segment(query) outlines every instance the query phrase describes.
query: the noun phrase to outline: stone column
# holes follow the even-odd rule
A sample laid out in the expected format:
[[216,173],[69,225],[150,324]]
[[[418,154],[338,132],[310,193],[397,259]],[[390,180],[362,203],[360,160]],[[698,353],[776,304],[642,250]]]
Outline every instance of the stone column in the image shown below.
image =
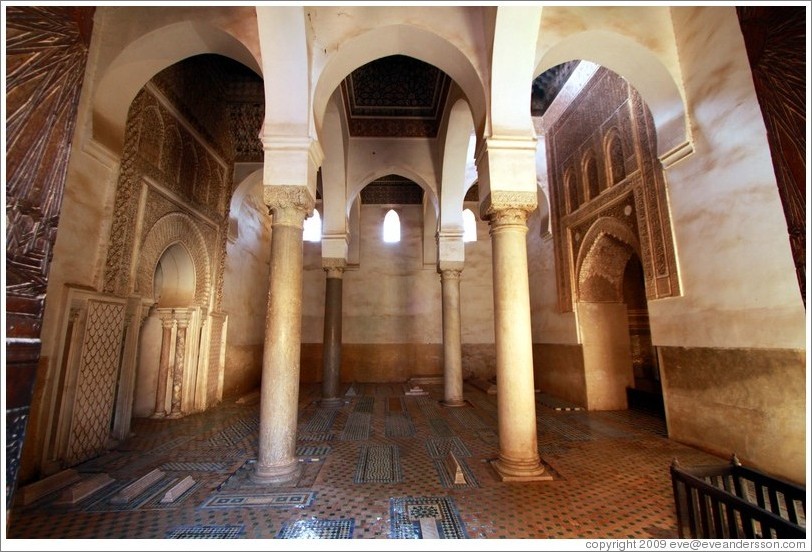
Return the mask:
[[441,262],[442,308],[443,341],[444,359],[444,396],[443,405],[453,407],[464,406],[461,347],[460,281],[461,268],[444,268]]
[[174,314],[177,325],[175,362],[173,373],[171,411],[167,417],[170,418],[178,418],[183,416],[182,409],[182,399],[185,351],[186,347],[185,338],[190,316],[189,313],[175,310]]
[[315,202],[306,187],[279,185],[264,185],[264,199],[273,215],[269,290],[265,334],[265,343],[261,381],[261,395],[258,458],[252,478],[256,483],[282,484],[297,480],[301,469],[295,454],[299,391],[302,309],[303,242],[302,237],[304,220],[312,211]]
[[158,376],[158,380],[156,392],[155,411],[152,418],[162,418],[166,416],[166,390],[168,378],[169,368],[171,337],[174,321],[171,312],[159,311],[158,314],[162,323],[162,337]]
[[537,442],[535,400],[526,237],[528,215],[536,206],[534,191],[532,201],[516,202],[518,194],[510,194],[511,201],[486,200],[483,204],[485,211],[483,218],[489,220],[492,242],[493,284],[494,302],[499,444],[499,457],[492,464],[503,481],[519,481],[551,479],[541,464]]
[[326,274],[326,288],[324,322],[323,353],[323,373],[321,406],[329,408],[335,408],[343,405],[343,400],[338,396],[340,380],[342,336],[342,306],[344,259],[337,261],[322,261],[325,265],[330,264],[334,266],[324,266]]

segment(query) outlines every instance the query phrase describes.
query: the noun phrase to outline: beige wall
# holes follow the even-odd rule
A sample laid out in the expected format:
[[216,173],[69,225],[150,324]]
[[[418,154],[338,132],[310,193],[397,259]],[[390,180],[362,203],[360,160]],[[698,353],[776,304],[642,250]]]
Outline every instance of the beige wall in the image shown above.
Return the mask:
[[[389,207],[378,205],[366,205],[361,208],[360,265],[344,271],[343,278],[343,316],[342,381],[405,381],[411,376],[442,375],[442,314],[440,277],[434,265],[423,265],[423,238],[422,207],[418,205],[395,206],[401,218],[402,241],[396,245],[382,242],[382,221]],[[495,360],[493,356],[493,303],[491,287],[490,244],[486,223],[479,222],[479,241],[466,244],[466,265],[461,278],[463,377],[489,377],[495,373]],[[321,380],[321,344],[323,337],[325,274],[321,266],[320,243],[304,244],[304,275],[302,341],[302,378],[306,381]]]
[[248,192],[244,200],[231,208],[238,210],[230,216],[238,220],[237,236],[232,232],[227,245],[222,309],[229,315],[223,391],[225,397],[235,396],[251,390],[259,385],[261,372],[267,302],[267,297],[270,256],[271,220],[261,198],[261,184]]
[[729,349],[662,347],[660,362],[669,434],[672,438],[724,456],[735,452],[744,465],[754,465],[767,472],[805,484],[807,443],[806,438],[806,352],[801,350]]
[[671,8],[686,88],[686,99],[692,119],[695,153],[667,170],[670,204],[683,296],[649,303],[652,337],[656,345],[734,348],[806,348],[805,317],[788,240],[787,225],[777,188],[766,132],[754,89],[751,72],[734,7],[709,7],[701,8]]

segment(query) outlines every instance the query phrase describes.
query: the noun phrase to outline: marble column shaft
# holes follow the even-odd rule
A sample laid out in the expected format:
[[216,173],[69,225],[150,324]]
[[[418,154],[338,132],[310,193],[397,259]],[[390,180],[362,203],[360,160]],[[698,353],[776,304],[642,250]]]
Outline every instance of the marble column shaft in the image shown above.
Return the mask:
[[172,329],[174,324],[174,320],[170,313],[159,313],[162,325],[162,336],[158,375],[155,404],[155,411],[152,417],[159,418],[166,416],[166,401],[167,385],[169,370],[170,350]]
[[499,457],[493,464],[503,481],[547,479],[538,452],[537,439],[528,271],[526,241],[528,209],[507,206],[492,210],[489,217],[493,256],[493,280],[497,375],[497,397],[499,440]]
[[342,323],[343,267],[329,267],[324,269],[327,274],[325,304],[323,344],[323,366],[322,399],[320,404],[325,407],[338,407],[344,403],[338,395],[340,380],[342,336]]
[[442,269],[441,274],[442,296],[442,319],[444,362],[444,397],[443,404],[447,406],[464,406],[463,389],[461,339],[460,284],[461,269]]
[[173,373],[171,411],[168,416],[173,418],[182,417],[182,402],[183,382],[186,342],[185,344],[186,332],[189,322],[189,314],[175,311],[175,317],[177,324],[176,347],[175,364]]
[[252,478],[256,483],[282,484],[297,480],[301,469],[295,454],[297,426],[301,342],[303,271],[303,221],[313,207],[313,202],[304,189],[292,186],[265,186],[265,198],[273,213],[270,276],[261,385],[260,424],[259,433],[258,458]]

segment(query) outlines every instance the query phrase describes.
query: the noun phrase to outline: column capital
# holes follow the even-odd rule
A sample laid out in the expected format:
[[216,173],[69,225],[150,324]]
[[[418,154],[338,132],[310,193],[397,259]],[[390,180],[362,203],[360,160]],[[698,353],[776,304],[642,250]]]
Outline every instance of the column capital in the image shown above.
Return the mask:
[[170,328],[174,325],[175,321],[172,309],[157,309],[157,314],[162,323],[162,327],[166,329]]
[[186,328],[191,320],[191,313],[185,310],[175,310],[173,314],[178,325],[178,328]]
[[442,280],[452,280],[456,279],[459,280],[461,276],[462,268],[438,268],[438,271],[441,275]]
[[263,190],[263,201],[269,208],[273,216],[272,225],[287,225],[302,228],[304,219],[312,213],[315,206],[315,200],[306,186],[282,185],[264,185]]
[[[532,191],[494,191],[486,196],[481,203],[480,209],[481,218],[488,221],[492,224],[502,219],[515,219],[516,224],[517,222],[525,223],[530,213],[536,209],[538,204],[536,190]],[[507,220],[503,222],[510,222]]]
[[328,278],[341,278],[346,267],[347,261],[342,258],[322,258],[322,267],[326,273]]

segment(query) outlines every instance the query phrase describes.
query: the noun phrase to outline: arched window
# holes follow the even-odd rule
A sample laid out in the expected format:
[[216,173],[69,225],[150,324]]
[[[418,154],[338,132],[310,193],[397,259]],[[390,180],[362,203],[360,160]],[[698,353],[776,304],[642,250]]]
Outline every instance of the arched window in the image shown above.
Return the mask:
[[566,171],[564,179],[565,181],[565,189],[567,194],[568,206],[567,212],[571,213],[578,209],[580,205],[580,200],[578,191],[578,187],[573,170],[571,168]]
[[610,165],[611,184],[617,184],[626,178],[625,170],[624,155],[622,143],[619,137],[616,134],[609,138],[608,147],[608,157]]
[[463,212],[463,228],[464,226],[463,242],[477,241],[477,236],[476,221],[474,213],[469,209],[466,208]]
[[585,158],[583,166],[584,168],[584,178],[587,182],[588,194],[588,201],[597,197],[600,193],[600,185],[596,161],[594,156],[590,152]]
[[390,209],[385,216],[383,226],[383,238],[384,242],[391,243],[399,242],[401,236],[399,215],[392,209]]
[[310,242],[320,242],[321,238],[322,225],[320,215],[318,210],[314,209],[313,215],[309,217],[304,221],[303,230],[303,240]]

